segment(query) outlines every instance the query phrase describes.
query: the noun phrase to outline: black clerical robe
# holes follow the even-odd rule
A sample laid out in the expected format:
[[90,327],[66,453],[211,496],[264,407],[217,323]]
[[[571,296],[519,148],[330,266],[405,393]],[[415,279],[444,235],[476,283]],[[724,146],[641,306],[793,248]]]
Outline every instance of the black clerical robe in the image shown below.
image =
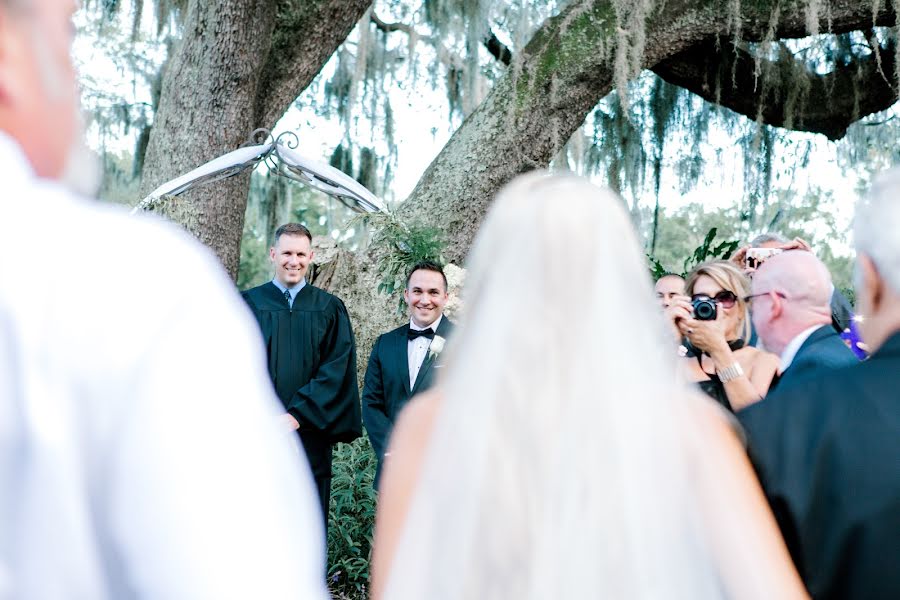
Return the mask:
[[895,333],[866,361],[787,384],[765,399],[741,411],[737,415],[748,436],[750,455],[794,561],[812,597],[819,600],[900,598],[900,412],[900,332]]
[[[370,356],[365,376],[363,392],[363,417],[367,432],[378,461],[375,482],[377,488],[383,461],[384,454],[393,425],[400,411],[414,395],[430,388],[433,383],[436,372],[440,370],[439,357],[428,352],[411,389],[409,379],[408,336],[409,323],[381,335],[376,341]],[[452,333],[453,325],[445,315],[441,320],[435,334],[446,339]]]
[[307,284],[298,293],[291,308],[282,291],[271,282],[241,293],[258,321],[267,351],[269,373],[277,394],[286,409],[299,423],[299,434],[318,485],[324,511],[327,515],[331,473],[331,448],[333,443],[352,441],[361,435],[361,413],[357,383],[355,342],[348,314],[342,301],[333,295]]

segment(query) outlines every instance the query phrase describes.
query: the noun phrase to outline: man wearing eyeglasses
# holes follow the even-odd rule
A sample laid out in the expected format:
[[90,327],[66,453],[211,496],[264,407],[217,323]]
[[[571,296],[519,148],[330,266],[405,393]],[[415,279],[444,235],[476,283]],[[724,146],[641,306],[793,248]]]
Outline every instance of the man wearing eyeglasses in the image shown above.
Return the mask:
[[[766,233],[758,236],[751,241],[749,245],[741,248],[735,253],[731,259],[736,265],[743,269],[746,275],[752,279],[761,263],[757,262],[755,267],[751,267],[748,257],[751,252],[752,248],[759,248],[780,251],[791,251],[798,250],[812,252],[812,250],[807,242],[801,238],[790,240],[776,233]],[[846,297],[832,285],[830,295],[831,324],[838,333],[847,332],[851,327],[853,309]]]
[[[868,359],[844,368],[820,370],[815,377],[784,385],[766,399],[737,414],[747,434],[750,455],[794,561],[811,596],[816,599],[859,598],[900,598],[900,452],[900,248],[900,201],[900,168],[879,178],[866,199],[857,207],[854,236],[857,255],[857,306],[865,318],[860,325],[862,336],[872,353]],[[789,289],[761,286],[754,282],[754,310],[763,318],[774,310],[765,303],[787,306],[792,302]]]
[[758,268],[752,281],[751,310],[754,327],[766,349],[780,355],[780,379],[776,385],[781,385],[833,369],[855,364],[857,360],[831,325],[831,278],[826,266],[809,251],[794,250],[771,257]]

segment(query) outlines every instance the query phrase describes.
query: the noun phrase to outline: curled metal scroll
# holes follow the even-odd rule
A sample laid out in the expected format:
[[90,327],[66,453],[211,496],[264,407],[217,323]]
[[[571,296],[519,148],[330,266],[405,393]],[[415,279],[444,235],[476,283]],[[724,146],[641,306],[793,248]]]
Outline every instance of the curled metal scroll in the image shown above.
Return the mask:
[[250,135],[247,142],[239,148],[210,161],[179,177],[164,183],[139,202],[132,213],[155,208],[171,197],[176,196],[194,188],[236,175],[264,161],[273,173],[310,186],[339,200],[354,211],[366,213],[387,212],[383,202],[355,180],[327,163],[306,158],[295,151],[299,146],[299,137],[292,131],[283,132],[273,139],[272,133],[266,129],[255,129]]

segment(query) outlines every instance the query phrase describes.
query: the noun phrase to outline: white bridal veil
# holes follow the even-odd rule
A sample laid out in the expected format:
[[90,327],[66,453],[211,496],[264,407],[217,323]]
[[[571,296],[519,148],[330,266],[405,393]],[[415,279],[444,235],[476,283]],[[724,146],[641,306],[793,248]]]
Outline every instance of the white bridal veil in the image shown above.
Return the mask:
[[718,598],[724,595],[705,533],[707,526],[692,474],[696,461],[690,439],[703,435],[675,367],[642,252],[621,199],[578,178],[533,174],[517,179],[499,195],[472,249],[467,277],[466,314],[452,341],[442,388],[443,402],[387,585],[386,599],[451,599]]

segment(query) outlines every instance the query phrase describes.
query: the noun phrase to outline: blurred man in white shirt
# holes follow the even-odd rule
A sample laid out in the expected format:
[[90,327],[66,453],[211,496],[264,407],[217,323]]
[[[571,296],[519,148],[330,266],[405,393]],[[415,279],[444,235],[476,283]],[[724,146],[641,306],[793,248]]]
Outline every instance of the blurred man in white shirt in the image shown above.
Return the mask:
[[308,469],[278,425],[278,406],[267,379],[261,344],[248,311],[211,254],[179,231],[149,219],[137,219],[79,198],[56,183],[72,165],[70,149],[78,145],[77,93],[70,59],[72,0],[0,0],[0,265],[0,600],[76,598],[325,598],[322,527]]

